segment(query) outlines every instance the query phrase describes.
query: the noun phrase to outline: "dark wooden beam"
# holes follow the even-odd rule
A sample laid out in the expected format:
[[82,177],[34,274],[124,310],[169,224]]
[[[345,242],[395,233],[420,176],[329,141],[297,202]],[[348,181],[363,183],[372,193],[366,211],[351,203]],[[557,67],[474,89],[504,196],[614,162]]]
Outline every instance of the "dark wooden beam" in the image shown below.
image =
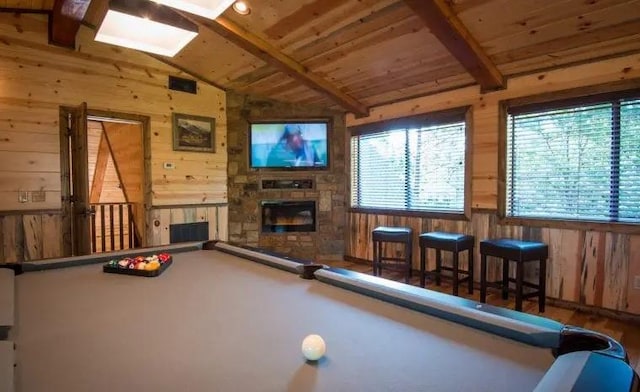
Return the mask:
[[474,78],[484,91],[488,91],[505,88],[506,84],[504,77],[448,4],[448,0],[403,0],[407,5],[422,19],[434,35]]
[[283,53],[271,44],[228,19],[220,16],[215,21],[193,15],[188,16],[202,26],[211,30],[250,53],[311,88],[330,98],[345,109],[359,116],[368,116],[368,107],[342,91],[334,85],[323,78],[313,73],[302,64]]
[[55,45],[75,49],[75,40],[76,36],[91,0],[55,0],[53,9],[49,19],[49,42]]

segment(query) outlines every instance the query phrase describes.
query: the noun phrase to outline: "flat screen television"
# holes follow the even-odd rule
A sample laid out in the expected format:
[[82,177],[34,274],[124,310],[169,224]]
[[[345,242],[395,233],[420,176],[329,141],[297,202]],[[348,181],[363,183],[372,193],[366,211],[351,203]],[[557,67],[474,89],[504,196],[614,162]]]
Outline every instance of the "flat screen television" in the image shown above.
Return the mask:
[[295,120],[293,121],[285,121],[251,122],[249,132],[250,156],[249,161],[251,169],[323,169],[328,167],[329,159],[329,151],[328,140],[330,127],[328,121],[315,121]]

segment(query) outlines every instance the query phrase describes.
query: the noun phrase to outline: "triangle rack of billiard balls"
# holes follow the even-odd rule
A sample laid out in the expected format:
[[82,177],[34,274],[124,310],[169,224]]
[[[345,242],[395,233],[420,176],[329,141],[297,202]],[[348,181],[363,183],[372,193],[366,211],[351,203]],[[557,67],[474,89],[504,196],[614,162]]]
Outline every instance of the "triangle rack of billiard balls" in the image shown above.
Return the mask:
[[161,253],[156,255],[146,256],[125,257],[125,258],[111,260],[103,265],[103,272],[108,273],[123,274],[128,275],[150,277],[156,277],[163,273],[173,262],[172,256],[166,253]]

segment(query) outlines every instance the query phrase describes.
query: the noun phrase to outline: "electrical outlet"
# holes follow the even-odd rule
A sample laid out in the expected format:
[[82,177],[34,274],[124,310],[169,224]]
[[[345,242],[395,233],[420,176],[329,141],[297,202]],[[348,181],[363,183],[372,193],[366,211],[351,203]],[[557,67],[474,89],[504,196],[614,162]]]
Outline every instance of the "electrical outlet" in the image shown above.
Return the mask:
[[633,288],[636,289],[640,290],[640,275],[635,275],[634,278]]
[[45,202],[46,200],[46,192],[44,191],[34,191],[32,192],[31,193],[31,201],[35,203],[38,202]]
[[27,203],[29,200],[29,193],[26,191],[20,191],[18,197],[19,202],[22,203]]
[[170,170],[175,169],[175,164],[172,162],[164,162],[163,164],[163,168],[166,169]]

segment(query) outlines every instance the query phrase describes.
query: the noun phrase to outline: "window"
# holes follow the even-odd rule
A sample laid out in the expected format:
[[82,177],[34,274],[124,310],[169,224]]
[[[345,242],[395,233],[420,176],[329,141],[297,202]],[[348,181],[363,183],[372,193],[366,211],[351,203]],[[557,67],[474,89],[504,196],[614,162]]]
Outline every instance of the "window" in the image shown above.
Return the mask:
[[466,130],[464,113],[459,112],[455,120],[437,121],[431,119],[417,119],[369,126],[365,132],[355,132],[351,139],[351,204],[353,208],[436,212],[443,213],[465,213],[465,182]]
[[581,102],[574,100],[520,108],[509,109],[507,122],[506,215],[515,217],[633,223],[640,223],[640,94],[619,93],[592,97]]

